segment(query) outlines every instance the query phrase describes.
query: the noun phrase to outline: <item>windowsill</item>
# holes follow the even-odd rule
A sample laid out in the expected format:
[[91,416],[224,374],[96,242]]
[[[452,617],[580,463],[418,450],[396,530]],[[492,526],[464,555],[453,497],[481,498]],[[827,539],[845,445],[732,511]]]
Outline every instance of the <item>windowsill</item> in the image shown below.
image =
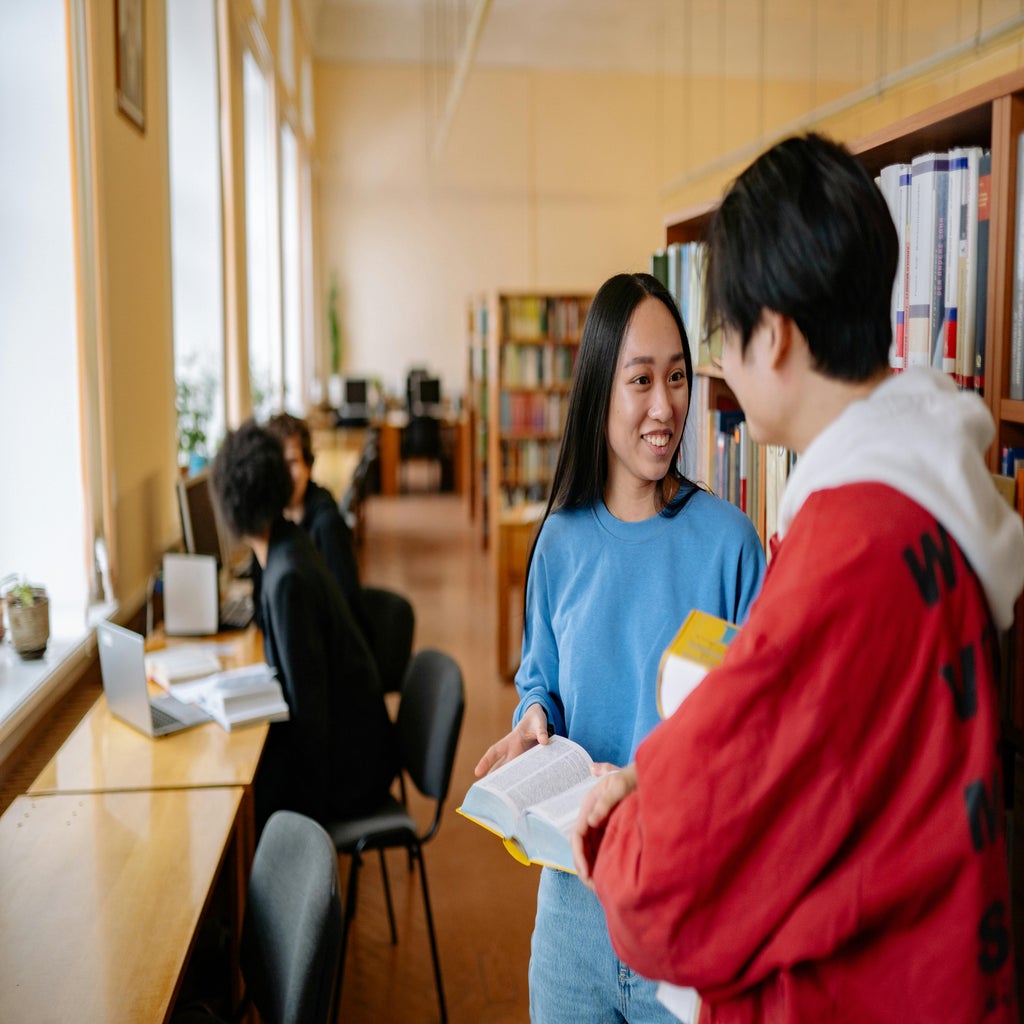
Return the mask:
[[81,606],[76,609],[51,606],[51,635],[44,656],[27,660],[16,653],[7,634],[0,644],[0,764],[32,724],[33,714],[68,689],[74,680],[74,674],[95,648],[94,622],[112,616],[116,610],[115,603],[92,607],[87,614],[87,623],[83,626]]

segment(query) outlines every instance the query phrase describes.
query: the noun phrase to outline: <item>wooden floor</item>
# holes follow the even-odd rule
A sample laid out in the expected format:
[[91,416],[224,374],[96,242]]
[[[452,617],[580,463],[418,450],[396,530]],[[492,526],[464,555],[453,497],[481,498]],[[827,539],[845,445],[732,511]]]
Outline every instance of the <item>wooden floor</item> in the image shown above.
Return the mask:
[[[451,1024],[522,1024],[528,1020],[527,969],[539,869],[522,867],[510,857],[495,838],[453,812],[473,779],[472,768],[489,743],[508,731],[516,699],[514,688],[499,677],[495,652],[496,610],[494,572],[489,555],[480,549],[478,528],[469,522],[465,501],[450,495],[404,495],[396,498],[372,497],[367,504],[363,564],[364,582],[397,590],[409,596],[417,612],[415,648],[436,647],[452,655],[460,664],[466,684],[466,712],[449,796],[440,832],[424,851]],[[388,861],[398,924],[399,944],[390,943],[378,865],[371,859],[360,875],[360,893],[343,982],[340,1022],[387,1022],[393,1024],[421,1024],[439,1019],[419,884],[402,856],[394,855]]]

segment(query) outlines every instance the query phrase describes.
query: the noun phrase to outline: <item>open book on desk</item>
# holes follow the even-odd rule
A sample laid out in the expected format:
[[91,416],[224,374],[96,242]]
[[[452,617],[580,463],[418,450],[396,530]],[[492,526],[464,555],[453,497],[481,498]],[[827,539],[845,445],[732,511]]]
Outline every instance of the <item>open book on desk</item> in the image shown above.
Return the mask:
[[289,719],[289,709],[276,676],[276,671],[264,662],[214,673],[203,678],[170,685],[170,692],[180,700],[200,706],[226,730],[260,722],[283,721]]
[[511,855],[524,864],[533,863],[575,873],[570,839],[584,795],[599,779],[591,773],[593,761],[581,746],[564,737],[552,736],[546,745],[537,745],[478,780],[471,786],[457,812],[499,836]]

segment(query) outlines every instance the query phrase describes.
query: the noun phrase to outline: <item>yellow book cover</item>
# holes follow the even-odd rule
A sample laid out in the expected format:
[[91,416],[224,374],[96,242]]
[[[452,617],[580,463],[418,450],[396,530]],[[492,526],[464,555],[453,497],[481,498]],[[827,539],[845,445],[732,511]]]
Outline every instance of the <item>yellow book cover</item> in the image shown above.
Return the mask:
[[662,718],[669,717],[711,669],[720,664],[728,646],[739,631],[739,627],[723,619],[698,610],[693,610],[688,615],[671,643],[663,654],[658,670],[657,689],[658,711]]

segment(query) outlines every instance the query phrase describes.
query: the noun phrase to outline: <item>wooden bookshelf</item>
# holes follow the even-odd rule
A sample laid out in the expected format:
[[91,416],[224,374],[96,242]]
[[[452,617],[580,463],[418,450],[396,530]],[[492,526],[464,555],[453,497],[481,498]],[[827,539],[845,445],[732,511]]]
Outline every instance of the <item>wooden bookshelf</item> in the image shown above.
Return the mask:
[[567,413],[571,379],[585,319],[592,295],[577,293],[493,292],[484,299],[474,298],[470,324],[471,350],[484,355],[482,360],[471,359],[471,387],[477,419],[474,434],[474,475],[483,544],[494,551],[499,622],[496,647],[498,671],[503,678],[512,678],[518,664],[518,637],[513,626],[521,627],[522,592],[531,540],[547,499]]
[[486,310],[486,442],[478,472],[486,506],[484,526],[490,538],[496,537],[501,516],[521,505],[546,500],[566,416],[572,371],[591,295],[575,293],[494,292],[489,295]]
[[[990,470],[997,473],[1002,447],[1024,445],[1024,402],[1008,398],[1013,289],[1014,235],[1017,205],[1024,197],[1017,197],[1017,139],[1024,130],[1024,68],[978,86],[847,144],[874,176],[889,164],[911,161],[918,154],[964,146],[979,146],[991,150],[990,215],[987,288],[988,315],[984,340],[985,370],[983,397],[992,414],[997,432],[986,457]],[[1003,683],[1003,731],[1008,772],[1005,781],[1008,801],[1016,947],[1019,966],[1024,961],[1024,739],[1024,619],[1019,610],[1015,625],[1004,646]],[[700,241],[717,204],[713,201],[669,217],[665,224],[666,244]],[[695,412],[702,417],[723,397],[733,397],[720,374],[704,365],[697,368],[701,386],[695,389]]]

